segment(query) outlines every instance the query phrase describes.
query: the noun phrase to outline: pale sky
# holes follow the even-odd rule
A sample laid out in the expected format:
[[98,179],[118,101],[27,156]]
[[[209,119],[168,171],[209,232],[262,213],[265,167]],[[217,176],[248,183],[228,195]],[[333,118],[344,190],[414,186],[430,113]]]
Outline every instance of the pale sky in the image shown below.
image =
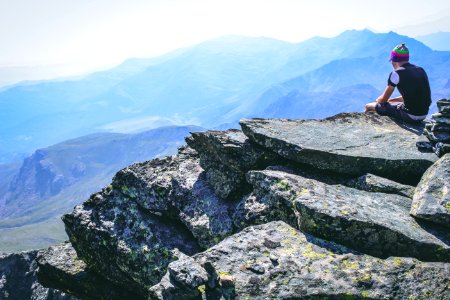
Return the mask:
[[362,29],[367,28],[379,32],[384,32],[405,26],[417,24],[446,14],[450,17],[450,3],[446,0],[429,0],[425,1],[403,0],[380,0],[376,1],[348,0],[183,0],[0,0],[0,68],[8,67],[61,64],[77,66],[76,70],[88,70],[116,64],[130,57],[146,57],[158,55],[173,49],[191,45],[209,39],[228,34],[271,37],[292,42],[299,42],[314,36],[332,37],[348,29]]

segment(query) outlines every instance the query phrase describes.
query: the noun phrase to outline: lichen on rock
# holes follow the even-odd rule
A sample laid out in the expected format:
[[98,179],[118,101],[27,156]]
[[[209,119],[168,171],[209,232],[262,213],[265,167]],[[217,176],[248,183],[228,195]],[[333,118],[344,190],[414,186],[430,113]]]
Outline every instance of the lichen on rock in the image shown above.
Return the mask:
[[440,158],[434,165],[429,168],[423,176],[415,191],[411,210],[411,214],[416,217],[433,222],[446,227],[450,227],[450,153]]

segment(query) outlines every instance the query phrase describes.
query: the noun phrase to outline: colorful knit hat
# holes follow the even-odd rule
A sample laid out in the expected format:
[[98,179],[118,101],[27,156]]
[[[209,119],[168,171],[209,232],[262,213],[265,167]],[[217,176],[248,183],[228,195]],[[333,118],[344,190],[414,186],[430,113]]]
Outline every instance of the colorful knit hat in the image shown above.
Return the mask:
[[402,44],[397,46],[391,51],[390,61],[397,62],[409,61],[409,50],[406,46],[405,44]]

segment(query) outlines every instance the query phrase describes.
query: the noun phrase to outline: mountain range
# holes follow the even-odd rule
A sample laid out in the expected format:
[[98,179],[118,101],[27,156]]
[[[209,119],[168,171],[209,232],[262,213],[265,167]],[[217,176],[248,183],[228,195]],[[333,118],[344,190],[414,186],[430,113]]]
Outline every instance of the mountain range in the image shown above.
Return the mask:
[[[214,128],[225,129],[236,126],[239,119],[248,117],[307,118],[321,118],[341,112],[361,111],[364,105],[378,96],[384,88],[392,67],[388,61],[390,50],[399,43],[406,43],[410,49],[412,62],[424,67],[429,75],[434,100],[448,96],[450,89],[450,52],[433,50],[417,40],[391,32],[382,34],[364,30],[349,30],[333,38],[316,37],[297,44],[266,38],[230,36],[208,41],[192,47],[177,50],[157,58],[127,60],[118,67],[79,78],[20,83],[0,90],[0,194],[0,243],[5,246],[0,251],[20,250],[48,245],[65,237],[57,217],[108,183],[115,172],[131,163],[173,153],[190,131],[197,131]],[[37,233],[47,231],[51,234],[37,237]],[[31,243],[30,236],[36,237]]]

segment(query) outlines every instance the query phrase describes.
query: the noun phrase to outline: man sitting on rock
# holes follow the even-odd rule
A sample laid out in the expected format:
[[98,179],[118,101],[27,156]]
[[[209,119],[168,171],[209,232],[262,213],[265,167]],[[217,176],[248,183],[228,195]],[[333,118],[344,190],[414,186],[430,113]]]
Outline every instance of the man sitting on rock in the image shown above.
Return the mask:
[[[409,63],[409,51],[405,44],[402,44],[397,46],[392,50],[390,60],[394,69],[390,74],[388,80],[388,84],[382,95],[374,102],[366,104],[365,108],[365,112],[376,111],[379,115],[391,117],[413,123],[420,122],[426,118],[431,102],[431,93],[427,75],[423,68],[414,65]],[[390,98],[395,89],[396,86],[401,96],[394,98]]]

